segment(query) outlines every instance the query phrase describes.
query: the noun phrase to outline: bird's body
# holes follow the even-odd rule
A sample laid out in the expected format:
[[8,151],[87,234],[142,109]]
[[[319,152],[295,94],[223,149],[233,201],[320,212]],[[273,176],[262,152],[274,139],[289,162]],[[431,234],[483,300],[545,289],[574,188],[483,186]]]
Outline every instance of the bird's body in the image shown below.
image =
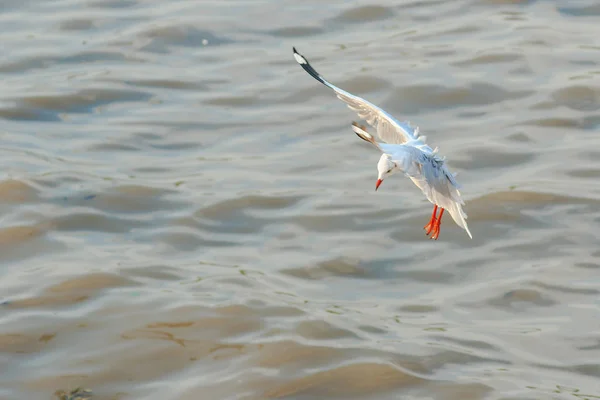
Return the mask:
[[[400,122],[380,108],[357,96],[351,94],[326,81],[309,63],[306,58],[299,54],[294,47],[294,57],[304,70],[317,80],[334,91],[336,95],[370,125],[375,127],[379,142],[368,132],[365,127],[353,122],[353,130],[359,137],[375,146],[383,153],[378,164],[378,177],[376,188],[380,185],[383,179],[397,171],[401,171],[412,180],[415,185],[420,188],[427,199],[435,205],[430,222],[424,228],[428,235],[433,232],[431,238],[438,239],[441,220],[444,210],[448,211],[457,225],[464,229],[470,237],[472,237],[466,222],[467,215],[462,209],[463,202],[455,176],[448,169],[443,158],[425,142],[425,136],[419,135],[419,127],[413,127],[407,122]],[[435,213],[441,208],[439,216]]]

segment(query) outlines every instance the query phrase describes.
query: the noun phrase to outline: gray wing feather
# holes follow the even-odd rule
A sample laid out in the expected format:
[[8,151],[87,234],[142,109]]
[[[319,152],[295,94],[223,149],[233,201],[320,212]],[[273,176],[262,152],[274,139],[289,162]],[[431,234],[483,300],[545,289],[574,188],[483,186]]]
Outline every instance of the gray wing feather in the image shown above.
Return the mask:
[[332,84],[322,77],[310,64],[306,58],[297,52],[294,47],[294,56],[296,60],[305,71],[318,81],[333,90],[339,99],[345,102],[349,108],[356,112],[360,118],[365,120],[370,125],[376,128],[377,136],[386,143],[391,144],[403,144],[412,142],[416,145],[424,146],[426,150],[432,151],[430,147],[426,145],[423,136],[419,136],[419,132],[418,127],[413,127],[407,122],[401,122],[394,118],[385,111],[364,99],[343,90]]

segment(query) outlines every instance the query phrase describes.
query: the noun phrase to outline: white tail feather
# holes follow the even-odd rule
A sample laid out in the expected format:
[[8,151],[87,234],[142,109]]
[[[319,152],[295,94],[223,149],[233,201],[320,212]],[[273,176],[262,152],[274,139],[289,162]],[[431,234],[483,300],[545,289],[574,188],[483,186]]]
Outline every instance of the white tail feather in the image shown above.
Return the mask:
[[466,220],[468,215],[462,210],[462,206],[458,203],[454,203],[451,208],[447,209],[458,226],[459,226],[465,230],[472,240],[472,235],[469,229]]

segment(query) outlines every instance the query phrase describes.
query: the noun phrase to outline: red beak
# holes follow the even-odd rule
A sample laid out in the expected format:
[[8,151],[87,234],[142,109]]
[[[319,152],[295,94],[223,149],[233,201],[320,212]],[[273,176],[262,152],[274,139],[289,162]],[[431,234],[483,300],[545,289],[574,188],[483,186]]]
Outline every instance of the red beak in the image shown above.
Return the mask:
[[377,190],[381,184],[382,182],[381,178],[380,180],[379,178],[376,183],[376,192]]

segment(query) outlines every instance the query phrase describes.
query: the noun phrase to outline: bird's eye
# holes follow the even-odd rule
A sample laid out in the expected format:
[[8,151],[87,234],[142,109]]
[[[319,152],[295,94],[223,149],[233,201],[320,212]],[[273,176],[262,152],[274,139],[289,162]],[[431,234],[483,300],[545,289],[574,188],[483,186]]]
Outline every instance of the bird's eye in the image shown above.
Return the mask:
[[392,168],[391,168],[386,172],[389,173],[392,171]]

